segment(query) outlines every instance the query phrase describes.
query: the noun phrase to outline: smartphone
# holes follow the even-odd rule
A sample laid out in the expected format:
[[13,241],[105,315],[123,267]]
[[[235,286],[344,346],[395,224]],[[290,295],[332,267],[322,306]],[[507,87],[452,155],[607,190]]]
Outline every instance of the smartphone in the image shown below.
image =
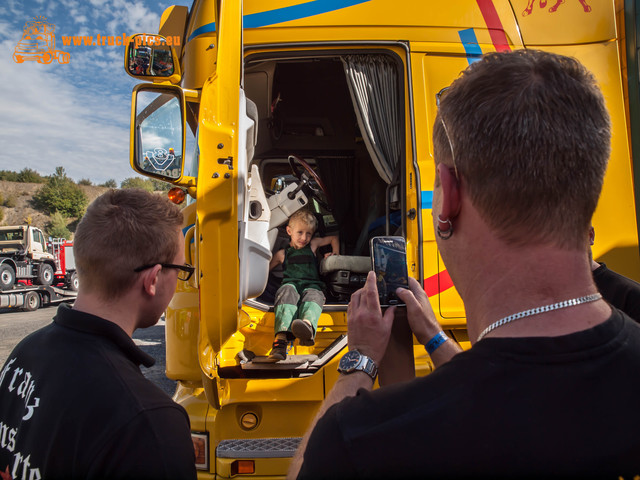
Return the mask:
[[406,243],[404,237],[394,236],[385,236],[381,237],[375,237],[370,240],[372,267],[376,275],[377,285],[381,306],[398,305],[402,303],[396,295],[395,292],[397,288],[408,288],[408,274],[406,254]]

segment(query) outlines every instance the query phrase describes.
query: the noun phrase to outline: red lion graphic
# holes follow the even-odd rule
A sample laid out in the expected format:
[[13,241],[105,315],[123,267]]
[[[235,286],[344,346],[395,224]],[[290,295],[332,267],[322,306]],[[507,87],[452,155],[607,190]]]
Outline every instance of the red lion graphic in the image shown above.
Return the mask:
[[[521,15],[526,16],[531,14],[535,4],[535,0],[528,0],[527,6]],[[557,11],[561,4],[565,3],[565,0],[556,0],[555,4],[549,8],[549,12],[553,13]],[[585,13],[591,12],[591,6],[588,5],[586,0],[578,0],[582,6]],[[539,0],[539,8],[544,9],[547,5],[547,0]]]

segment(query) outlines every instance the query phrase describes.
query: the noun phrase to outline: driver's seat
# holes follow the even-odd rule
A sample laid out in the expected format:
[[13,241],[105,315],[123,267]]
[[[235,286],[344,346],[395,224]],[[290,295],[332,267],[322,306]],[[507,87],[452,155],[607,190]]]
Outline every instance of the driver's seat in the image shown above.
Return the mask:
[[320,274],[323,278],[331,294],[341,301],[348,301],[352,293],[364,286],[368,272],[372,269],[371,261],[370,257],[364,256],[333,255],[322,259],[320,266]]

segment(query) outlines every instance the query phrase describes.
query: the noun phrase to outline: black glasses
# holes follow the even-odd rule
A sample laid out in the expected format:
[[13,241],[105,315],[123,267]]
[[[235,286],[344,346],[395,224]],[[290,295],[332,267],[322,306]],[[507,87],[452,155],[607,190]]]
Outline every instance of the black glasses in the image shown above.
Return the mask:
[[152,264],[141,266],[134,269],[134,272],[140,272],[147,269],[152,268],[157,265],[161,265],[161,267],[166,268],[170,268],[179,270],[178,279],[182,281],[186,281],[190,279],[196,268],[188,264],[180,265],[164,263],[155,263]]
[[[458,171],[455,159],[454,148],[445,123],[442,114],[440,114],[439,118],[447,139],[450,147],[452,158],[453,166],[455,173],[456,179],[460,180],[459,179]],[[436,104],[438,111],[440,106],[440,100],[442,96],[450,87],[446,86],[436,93]]]

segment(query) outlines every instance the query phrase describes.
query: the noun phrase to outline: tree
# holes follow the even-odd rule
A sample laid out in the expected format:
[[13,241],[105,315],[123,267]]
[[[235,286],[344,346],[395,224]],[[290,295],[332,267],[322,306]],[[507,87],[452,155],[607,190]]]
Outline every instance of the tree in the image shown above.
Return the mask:
[[171,189],[173,185],[164,181],[152,178],[148,180],[151,182],[153,186],[155,191],[158,191],[167,192]]
[[0,180],[7,181],[17,182],[18,174],[18,173],[12,171],[4,170],[0,170]]
[[131,188],[136,188],[145,190],[151,192],[155,190],[153,183],[149,179],[145,179],[138,177],[131,177],[122,181],[121,186],[122,189]]
[[36,171],[26,167],[18,173],[16,177],[16,182],[29,183],[43,183],[47,180],[43,177]]
[[51,219],[47,226],[46,230],[48,235],[55,238],[61,238],[70,239],[71,233],[67,227],[67,219],[59,212],[54,212],[51,217]]
[[77,182],[79,186],[80,185],[87,186],[92,186],[93,184],[91,180],[86,178],[84,178]]
[[109,179],[101,185],[101,186],[109,188],[117,188],[117,184],[115,180],[116,179]]
[[70,217],[81,217],[88,202],[88,198],[79,186],[68,177],[63,167],[56,167],[56,173],[49,177],[46,183],[38,191],[33,198],[33,202],[35,207],[49,214],[60,212],[62,215]]

